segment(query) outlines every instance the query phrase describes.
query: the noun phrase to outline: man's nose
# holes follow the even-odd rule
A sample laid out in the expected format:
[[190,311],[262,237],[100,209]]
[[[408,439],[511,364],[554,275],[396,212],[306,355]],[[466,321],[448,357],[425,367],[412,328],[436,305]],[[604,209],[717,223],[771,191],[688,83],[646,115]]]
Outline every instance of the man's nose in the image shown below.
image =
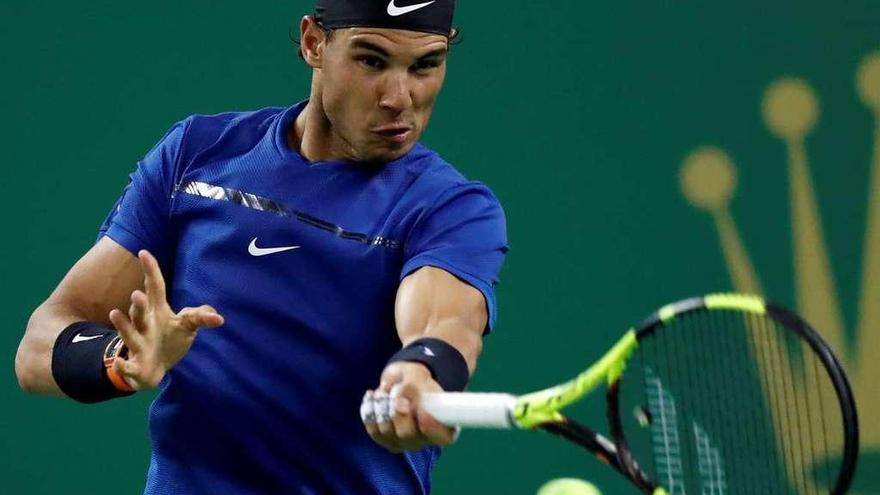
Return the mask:
[[396,71],[387,75],[385,82],[382,86],[382,93],[379,100],[380,107],[386,110],[392,111],[396,113],[400,113],[411,107],[413,102],[411,92],[409,85],[409,75],[404,72],[398,72]]

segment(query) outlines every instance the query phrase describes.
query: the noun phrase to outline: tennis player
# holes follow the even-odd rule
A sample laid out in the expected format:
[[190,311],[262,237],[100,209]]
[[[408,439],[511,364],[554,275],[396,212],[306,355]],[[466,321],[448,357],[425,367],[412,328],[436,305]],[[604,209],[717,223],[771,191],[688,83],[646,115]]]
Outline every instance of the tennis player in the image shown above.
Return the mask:
[[[315,13],[301,20],[301,56],[313,70],[310,99],[289,107],[209,116],[194,115],[174,125],[139,164],[101,228],[97,243],[76,263],[45,302],[34,311],[16,356],[16,373],[25,391],[64,396],[83,403],[101,402],[158,387],[149,415],[152,453],[145,494],[422,494],[430,492],[430,473],[442,447],[452,442],[453,432],[418,410],[421,392],[463,389],[475,368],[483,337],[497,318],[493,289],[507,248],[503,210],[487,186],[468,180],[420,142],[445,78],[455,0],[414,2],[410,0],[317,0]],[[396,385],[395,417],[376,418],[365,427],[358,411],[365,392],[385,396]],[[121,449],[123,432],[100,431]],[[106,465],[119,462],[111,449]]]

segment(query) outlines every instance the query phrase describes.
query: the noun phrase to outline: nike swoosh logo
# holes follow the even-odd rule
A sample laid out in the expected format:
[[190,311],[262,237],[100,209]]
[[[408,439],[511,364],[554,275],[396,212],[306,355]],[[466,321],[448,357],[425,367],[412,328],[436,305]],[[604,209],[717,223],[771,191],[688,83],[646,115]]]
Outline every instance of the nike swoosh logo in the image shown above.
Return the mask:
[[423,354],[430,357],[435,357],[435,353],[428,347],[427,346],[423,346]]
[[301,247],[299,246],[293,246],[270,248],[262,248],[258,247],[256,243],[259,238],[254,238],[251,242],[248,248],[248,253],[255,257],[260,257],[298,249]]
[[80,334],[78,334],[72,339],[72,343],[76,343],[81,342],[88,341],[104,337],[106,335],[104,334],[100,335],[88,336],[84,336]]
[[395,0],[391,0],[388,6],[387,11],[388,15],[395,17],[401,16],[410,13],[428,6],[436,2],[436,0],[404,7],[399,7],[395,5]]

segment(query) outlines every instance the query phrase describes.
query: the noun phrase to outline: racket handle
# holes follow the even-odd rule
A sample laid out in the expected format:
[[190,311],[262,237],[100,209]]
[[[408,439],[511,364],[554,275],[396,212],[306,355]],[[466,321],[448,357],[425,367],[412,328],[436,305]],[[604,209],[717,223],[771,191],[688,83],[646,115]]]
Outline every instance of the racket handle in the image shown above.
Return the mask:
[[446,392],[442,393],[426,393],[421,395],[420,407],[441,423],[450,426],[506,429],[515,427],[512,418],[512,413],[516,403],[516,397],[510,394],[498,393]]

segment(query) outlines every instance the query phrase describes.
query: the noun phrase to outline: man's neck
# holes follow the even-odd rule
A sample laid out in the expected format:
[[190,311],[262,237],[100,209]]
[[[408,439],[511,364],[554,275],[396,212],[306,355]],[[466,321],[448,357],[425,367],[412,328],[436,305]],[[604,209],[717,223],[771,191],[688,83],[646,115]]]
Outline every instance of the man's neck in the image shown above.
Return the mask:
[[313,162],[346,159],[353,159],[341,149],[345,148],[332,131],[332,126],[313,98],[309,100],[305,107],[289,127],[286,133],[287,144],[292,149],[296,151],[308,161]]

